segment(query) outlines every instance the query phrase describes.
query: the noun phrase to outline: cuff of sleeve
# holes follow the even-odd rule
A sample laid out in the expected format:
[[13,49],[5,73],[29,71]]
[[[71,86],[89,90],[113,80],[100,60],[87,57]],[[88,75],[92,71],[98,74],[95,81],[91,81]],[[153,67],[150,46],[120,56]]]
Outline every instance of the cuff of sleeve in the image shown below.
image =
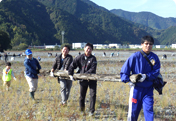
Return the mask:
[[148,78],[148,75],[146,73],[146,78]]

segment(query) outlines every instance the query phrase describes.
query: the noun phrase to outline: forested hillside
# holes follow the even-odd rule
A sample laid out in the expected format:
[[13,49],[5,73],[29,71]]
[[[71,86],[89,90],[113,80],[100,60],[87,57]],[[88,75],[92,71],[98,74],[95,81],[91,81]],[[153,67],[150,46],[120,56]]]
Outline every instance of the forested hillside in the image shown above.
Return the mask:
[[154,29],[166,29],[170,27],[171,26],[176,26],[176,18],[171,17],[169,18],[165,18],[161,17],[149,12],[130,12],[119,9],[115,9],[111,10],[111,12],[118,16],[122,17],[126,19],[134,22],[137,23],[150,27]]
[[117,9],[115,10],[111,10],[111,12],[129,21],[135,22],[133,24],[149,33],[153,36],[158,40],[160,44],[166,44],[168,45],[176,43],[176,18],[171,18],[173,17],[167,18],[163,18],[156,15],[152,13],[148,12],[141,12],[137,13],[124,11],[119,9],[117,11]]
[[[158,36],[155,30],[149,31],[150,29],[145,27],[145,29],[140,27],[140,25],[136,26],[135,24],[115,15],[109,11],[92,3],[92,2],[84,0],[23,0],[3,0],[0,4],[0,29],[8,33],[11,39],[11,44],[13,47],[22,44],[31,45],[56,44],[61,44],[61,31],[65,31],[64,40],[65,43],[80,42],[103,43],[111,43],[132,44],[136,44],[140,43],[141,37],[150,34],[154,34]],[[156,38],[156,44],[159,44],[159,40],[158,42]],[[158,33],[161,34],[161,32]]]
[[80,0],[65,0],[67,1],[59,0],[38,0],[41,2],[45,5],[48,6],[52,7],[59,8],[73,15],[82,21],[85,21],[91,24],[95,25],[99,27],[107,33],[116,38],[114,39],[116,40],[104,40],[104,39],[98,42],[101,43],[105,42],[107,43],[114,42],[118,43],[120,42],[125,44],[130,43],[138,43],[140,42],[140,38],[145,35],[148,34],[147,32],[122,19],[111,13],[102,9],[100,9],[85,2]]
[[6,0],[8,1],[1,2],[0,5],[0,20],[0,29],[7,32],[10,36],[12,41],[12,46],[16,46],[20,44],[20,43],[24,43],[28,45],[40,45],[45,43],[46,44],[53,44],[57,43],[60,44],[61,40],[61,31],[65,31],[64,41],[65,43],[80,42],[88,42],[97,43],[102,40],[116,40],[116,38],[105,32],[100,28],[99,27],[89,23],[85,21],[82,21],[67,12],[60,9],[56,9],[53,7],[47,7],[40,3],[36,0]]
[[168,44],[166,45],[175,44],[176,42],[176,27],[174,26],[169,27],[168,29],[164,30],[164,32],[158,37],[159,38],[157,39],[162,41],[159,43],[164,44]]
[[54,36],[57,32],[55,28],[55,26],[51,20],[47,10],[46,7],[35,0],[8,0],[4,1],[4,0],[0,3],[0,29],[7,32],[10,36],[12,42],[12,46],[15,46],[21,44],[19,43],[23,43],[37,45],[44,43],[53,43],[57,42],[57,40]]

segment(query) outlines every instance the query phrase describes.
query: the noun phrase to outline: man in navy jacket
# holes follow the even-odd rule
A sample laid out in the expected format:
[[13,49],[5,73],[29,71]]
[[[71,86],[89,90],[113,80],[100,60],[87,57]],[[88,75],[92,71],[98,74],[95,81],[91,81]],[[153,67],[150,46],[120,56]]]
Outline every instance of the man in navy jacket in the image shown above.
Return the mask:
[[[154,39],[150,36],[144,36],[142,39],[141,43],[142,49],[141,51],[145,54],[152,64],[153,66],[153,70],[152,68],[146,59],[147,58],[144,58],[140,51],[137,52],[131,55],[126,61],[121,69],[121,71],[120,73],[122,82],[126,83],[129,82],[131,86],[130,92],[129,103],[128,117],[128,121],[137,121],[139,113],[143,105],[144,117],[145,115],[145,121],[153,121],[154,117],[153,104],[154,104],[153,93],[154,88],[153,87],[153,80],[155,80],[159,74],[160,72],[160,62],[158,56],[152,52],[151,53],[154,42]],[[141,78],[139,80],[135,80],[138,82],[134,82],[129,78],[131,74],[141,74]]]
[[24,71],[27,82],[28,82],[30,95],[33,101],[34,100],[35,102],[34,93],[36,92],[38,85],[38,75],[36,74],[39,74],[39,69],[40,71],[41,67],[37,59],[32,57],[32,51],[29,49],[28,48],[25,52],[26,56],[24,61],[25,71]]

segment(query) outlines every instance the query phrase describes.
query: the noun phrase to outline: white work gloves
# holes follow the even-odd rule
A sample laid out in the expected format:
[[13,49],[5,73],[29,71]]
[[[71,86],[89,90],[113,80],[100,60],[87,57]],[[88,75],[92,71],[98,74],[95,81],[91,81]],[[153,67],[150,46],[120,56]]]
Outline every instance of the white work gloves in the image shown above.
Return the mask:
[[54,73],[52,72],[50,72],[50,76],[53,77],[54,77]]
[[131,82],[129,82],[128,85],[131,86],[135,86],[135,84]]
[[16,81],[16,77],[12,78]]
[[131,79],[129,80],[133,83],[135,83],[140,82],[138,80],[143,77],[142,76],[141,74],[132,74],[129,78]]
[[70,80],[75,81],[72,75],[69,75],[70,79]]
[[138,74],[134,74],[129,77],[131,82],[133,83],[142,82],[146,79],[146,74],[140,74],[142,73]]
[[137,81],[139,82],[143,82],[146,78],[146,74],[140,74],[142,77]]

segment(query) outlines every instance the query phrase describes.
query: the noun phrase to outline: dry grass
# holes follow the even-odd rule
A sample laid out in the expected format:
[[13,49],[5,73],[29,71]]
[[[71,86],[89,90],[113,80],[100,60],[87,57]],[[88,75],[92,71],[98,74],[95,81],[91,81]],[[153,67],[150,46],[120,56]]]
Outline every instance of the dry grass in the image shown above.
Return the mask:
[[[11,67],[15,70],[17,77],[17,81],[12,81],[11,87],[10,91],[5,91],[4,86],[0,86],[0,102],[1,100],[0,109],[0,121],[10,120],[27,121],[33,120],[40,121],[50,120],[54,121],[73,120],[73,121],[80,120],[103,120],[107,121],[118,120],[126,120],[128,108],[128,104],[129,92],[130,89],[128,85],[123,83],[117,82],[97,82],[97,94],[96,109],[96,113],[95,117],[81,116],[79,110],[79,85],[77,81],[73,83],[69,100],[67,107],[59,107],[59,102],[61,101],[60,90],[60,86],[57,82],[57,78],[46,77],[42,77],[44,76],[39,77],[38,89],[36,93],[35,92],[35,97],[38,103],[34,103],[30,100],[29,96],[28,85],[24,77],[22,72],[24,69],[23,64],[19,62],[13,62]],[[168,79],[168,82],[163,91],[164,95],[160,96],[155,90],[154,95],[155,102],[154,104],[155,120],[176,120],[176,113],[174,113],[176,106],[176,88],[175,90],[176,83]],[[119,74],[121,67],[123,63],[121,63],[106,61],[108,62],[102,62],[98,63],[97,73],[102,74]],[[44,69],[49,69],[53,66],[51,62],[42,62],[41,64]],[[89,89],[86,98],[86,112],[88,115],[89,107]],[[143,113],[142,110],[139,116],[139,120],[144,120]],[[164,65],[165,69],[162,70],[165,74],[166,69],[170,68],[167,66],[168,65]],[[3,67],[3,63],[0,63],[1,71]],[[173,64],[169,64],[171,69],[173,66]],[[2,79],[0,85],[4,85],[3,84]],[[0,76],[2,76],[1,72]]]

